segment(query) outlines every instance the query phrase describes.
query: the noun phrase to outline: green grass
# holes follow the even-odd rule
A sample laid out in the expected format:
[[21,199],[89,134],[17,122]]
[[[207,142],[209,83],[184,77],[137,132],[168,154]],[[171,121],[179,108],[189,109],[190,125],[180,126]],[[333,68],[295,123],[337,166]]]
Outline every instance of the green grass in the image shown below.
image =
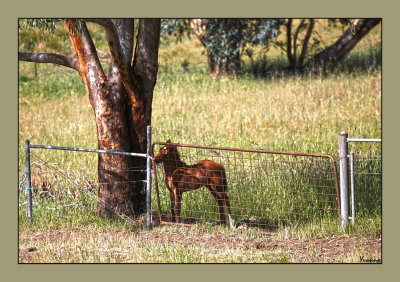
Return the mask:
[[155,92],[153,104],[153,123],[155,140],[166,140],[170,138],[175,142],[248,148],[260,148],[275,150],[316,153],[336,154],[337,146],[338,132],[345,130],[352,136],[380,136],[380,125],[381,107],[380,86],[381,76],[379,70],[369,73],[335,74],[327,77],[305,76],[260,80],[242,77],[230,81],[208,80],[205,74],[189,74],[181,76],[169,75],[160,75]]
[[[175,75],[161,74],[155,90],[153,105],[153,141],[163,141],[170,139],[174,142],[219,146],[294,152],[330,154],[336,158],[338,133],[345,129],[351,137],[368,138],[379,138],[381,133],[381,110],[380,87],[381,75],[379,71],[363,73],[336,74],[326,77],[308,76],[281,78],[274,80],[256,80],[249,78],[239,78],[229,81],[209,80],[206,75],[198,74]],[[82,89],[73,94],[66,95],[59,99],[50,88],[46,89],[50,77],[46,77],[20,85],[20,165],[24,168],[23,141],[30,138],[32,144],[39,144],[91,148],[96,148],[95,127],[92,110]],[[96,165],[96,156],[73,154],[61,157],[55,153],[54,157],[83,166],[94,172]]]

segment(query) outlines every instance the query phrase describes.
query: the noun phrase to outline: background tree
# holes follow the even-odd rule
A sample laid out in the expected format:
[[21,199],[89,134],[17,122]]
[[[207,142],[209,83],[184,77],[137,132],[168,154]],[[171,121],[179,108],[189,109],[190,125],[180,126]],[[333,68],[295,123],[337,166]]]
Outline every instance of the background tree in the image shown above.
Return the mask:
[[[314,31],[316,19],[287,19],[284,23],[286,34],[285,40],[280,40],[273,43],[280,48],[286,53],[290,70],[302,69],[305,67],[315,70],[324,69],[332,69],[344,60],[344,59],[356,45],[370,30],[381,21],[378,19],[358,19],[353,22],[349,19],[328,19],[329,25],[334,25],[341,24],[343,28],[347,27],[347,30],[343,30],[343,34],[333,45],[321,50],[320,41]],[[305,60],[307,56],[311,58],[307,61]]]
[[226,19],[215,19],[163,20],[162,26],[164,31],[170,34],[174,34],[179,38],[190,29],[191,29],[207,51],[208,65],[211,78],[220,75],[230,76],[240,68],[240,59],[241,51],[245,48],[246,44],[254,44],[266,46],[270,43],[270,41],[278,35],[281,22],[279,19]]
[[[327,19],[330,25],[341,24],[344,34],[332,45],[324,49],[321,48],[321,40],[314,30],[317,19],[231,19],[197,19],[183,20],[169,19],[162,22],[163,31],[169,34],[174,34],[179,39],[185,34],[190,34],[190,29],[195,34],[207,51],[208,66],[211,78],[220,75],[230,76],[241,67],[241,55],[244,51],[249,57],[254,66],[251,49],[246,48],[246,44],[259,45],[267,47],[272,42],[286,53],[289,71],[308,68],[314,70],[331,69],[337,66],[369,31],[380,22],[380,19],[358,19],[354,21],[348,18],[334,19]],[[285,39],[276,40],[282,25],[284,26]]]
[[[288,59],[289,67],[294,70],[299,67],[302,67],[305,59],[306,55],[310,50],[309,44],[314,27],[315,23],[315,19],[301,19],[300,22],[296,28],[293,27],[293,19],[287,19],[284,24],[286,31],[286,41],[275,41],[276,46],[280,47],[286,54]],[[314,38],[314,43],[312,46],[318,45],[319,41]],[[300,35],[305,32],[303,38],[299,38]]]
[[[79,20],[65,20],[65,25],[75,52],[74,56],[50,53],[31,53],[19,52],[18,57],[20,61],[26,61],[38,63],[52,63],[76,70],[80,76],[87,90],[89,100],[94,112],[97,130],[98,148],[103,150],[146,153],[146,127],[151,124],[151,119],[153,92],[156,81],[158,68],[158,53],[160,33],[160,19],[141,19],[138,23],[138,34],[134,46],[134,19],[81,19]],[[98,162],[99,199],[103,200],[98,202],[98,209],[101,214],[108,214],[112,211],[121,212],[127,215],[139,215],[145,212],[145,203],[144,184],[145,174],[141,172],[131,172],[127,168],[145,166],[145,159],[117,155],[99,154]],[[105,74],[86,22],[93,22],[102,26],[106,34],[107,41],[111,56],[108,75]],[[55,20],[37,19],[25,19],[20,24],[20,28],[35,27],[45,30],[55,31],[56,27]]]
[[365,19],[356,19],[337,41],[320,52],[314,55],[307,63],[306,67],[316,70],[330,70],[334,68],[343,61],[360,40],[366,36],[371,30],[381,22],[381,19],[377,18],[367,18]]

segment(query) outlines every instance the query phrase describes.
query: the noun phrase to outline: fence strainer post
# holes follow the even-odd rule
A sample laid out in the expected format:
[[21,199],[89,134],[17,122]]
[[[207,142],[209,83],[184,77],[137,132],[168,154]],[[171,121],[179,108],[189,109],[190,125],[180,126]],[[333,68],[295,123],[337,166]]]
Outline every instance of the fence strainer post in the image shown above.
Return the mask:
[[26,195],[27,195],[28,215],[28,219],[31,224],[32,222],[32,198],[31,179],[30,159],[30,141],[28,140],[25,141],[26,157],[26,171],[25,171],[27,182]]
[[340,194],[341,216],[341,225],[343,231],[349,220],[349,212],[348,177],[348,145],[347,141],[348,135],[345,131],[339,133],[339,153],[340,175]]
[[351,151],[350,154],[350,170],[351,196],[351,211],[352,209],[351,215],[352,225],[356,224],[355,223],[355,203],[354,184],[354,151]]
[[146,158],[147,162],[146,172],[147,174],[146,181],[146,198],[147,216],[146,214],[147,220],[147,228],[149,231],[152,227],[151,203],[151,184],[152,186],[151,171],[152,167],[151,164],[152,162],[150,157],[151,155],[151,126],[147,126],[147,154]]

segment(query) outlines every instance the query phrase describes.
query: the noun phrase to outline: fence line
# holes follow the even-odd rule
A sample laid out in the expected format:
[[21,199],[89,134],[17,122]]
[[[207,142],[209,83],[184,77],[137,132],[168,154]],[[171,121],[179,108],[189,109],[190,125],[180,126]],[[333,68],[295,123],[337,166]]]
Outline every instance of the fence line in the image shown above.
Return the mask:
[[[343,205],[349,207],[351,199],[351,217],[347,209],[347,221],[351,219],[353,225],[358,212],[381,211],[381,201],[375,201],[381,192],[381,156],[348,153],[348,147],[339,157],[339,164],[343,159],[350,168],[345,176],[341,177],[340,193],[335,159],[328,155],[269,151],[263,150],[206,146],[169,143],[177,148],[185,165],[178,169],[174,177],[180,179],[183,190],[194,190],[188,193],[182,193],[181,224],[188,224],[210,222],[218,222],[222,212],[222,201],[226,198],[218,198],[205,183],[195,182],[185,168],[194,168],[202,160],[207,159],[222,166],[226,174],[224,179],[229,190],[225,193],[232,210],[230,215],[234,217],[236,226],[246,225],[264,228],[274,228],[294,222],[302,223],[326,218],[333,219],[339,214],[344,219]],[[93,200],[102,204],[114,212],[116,212],[95,194],[94,187],[103,183],[80,183],[76,180],[85,180],[84,174],[93,172],[88,170],[79,170],[65,171],[60,163],[43,161],[39,156],[30,153],[30,149],[45,149],[117,154],[119,152],[54,146],[32,145],[28,144],[27,169],[22,176],[19,188],[21,194],[25,193],[28,201],[19,203],[20,207],[28,207],[28,218],[32,221],[32,202],[35,202],[36,211],[39,202],[43,203],[38,197],[47,196],[54,199],[58,196],[51,191],[45,191],[47,183],[32,183],[32,174],[44,179],[47,173],[53,173],[55,179],[62,179],[89,196]],[[146,193],[147,226],[151,228],[152,222],[152,201],[158,208],[158,216],[161,223],[170,224],[174,221],[172,205],[172,196],[167,193],[173,182],[167,185],[165,169],[154,165],[154,174],[157,194],[152,198],[151,191],[151,164],[158,160],[152,157],[150,145],[147,154],[121,152],[124,155],[147,158],[146,167],[130,167],[119,171],[139,171],[146,172],[146,180],[125,181],[128,183],[145,182],[143,193]],[[88,205],[78,201],[65,203],[61,206],[48,206],[47,209],[54,210]],[[381,139],[362,139],[350,138],[346,135],[345,143],[364,142],[374,143],[381,142]],[[350,194],[346,201],[342,194],[342,183],[348,176],[350,179],[346,194]],[[156,142],[152,144],[153,152],[167,145],[167,142]],[[53,189],[60,190],[64,187],[61,183],[51,184]],[[118,213],[118,216],[131,223],[130,219]],[[30,171],[30,166],[40,167],[40,170]],[[187,189],[191,185],[197,189]],[[164,184],[157,179],[164,179]],[[370,198],[376,202],[371,204]],[[22,185],[26,180],[26,187]]]
[[[31,170],[31,149],[46,149],[55,150],[72,151],[96,153],[112,154],[146,158],[147,159],[146,168],[145,170],[141,167],[132,168],[137,171],[146,171],[146,180],[142,181],[132,181],[129,183],[142,182],[146,182],[146,188],[145,193],[149,193],[146,198],[147,202],[146,207],[148,210],[146,214],[148,215],[147,224],[147,228],[152,229],[151,208],[151,167],[152,163],[151,150],[151,127],[147,126],[147,150],[146,154],[141,153],[123,152],[101,150],[77,148],[54,146],[34,145],[30,144],[29,140],[26,140],[25,144],[26,152],[26,169],[25,173],[27,186],[26,191],[28,210],[28,219],[31,223],[33,218],[32,213],[32,195]],[[112,211],[120,217],[133,223],[129,218],[114,209],[102,199],[91,193],[88,194],[93,197],[110,211]],[[79,188],[79,184],[70,179],[66,173],[62,173],[59,169],[58,173],[66,179],[66,180]],[[43,160],[41,160],[49,169],[56,170],[57,166],[46,165],[47,163]],[[102,173],[102,170],[98,170],[98,173]],[[130,170],[122,170],[126,172]]]
[[[59,167],[57,166],[50,166],[46,164],[48,163],[35,155],[32,156],[34,156],[41,160],[43,165],[47,166],[49,168],[58,175],[59,175],[68,182],[74,186],[78,189],[85,192],[88,196],[97,202],[99,202],[105,206],[116,215],[130,224],[131,224],[135,223],[130,218],[123,214],[117,211],[106,202],[100,198],[92,191],[88,190],[85,186],[79,185],[79,183],[70,177],[69,177],[67,172]],[[66,208],[66,205],[62,206]]]
[[[341,206],[341,213],[342,229],[344,229],[350,219],[354,225],[355,224],[356,212],[356,203],[355,198],[358,197],[356,191],[356,186],[355,176],[357,173],[355,172],[354,163],[361,162],[365,161],[355,159],[357,158],[353,150],[349,153],[348,144],[353,142],[364,143],[364,142],[371,143],[381,143],[383,139],[371,139],[349,138],[347,132],[341,132],[339,135],[339,148],[340,178],[340,188],[341,194],[340,196],[342,205]],[[351,216],[349,216],[349,209],[350,203],[348,195],[349,193],[349,189],[348,178],[350,178],[351,211]],[[382,175],[378,172],[371,172],[369,171],[364,173],[364,175]],[[374,155],[372,160],[377,161],[381,161],[381,156],[376,156]],[[363,191],[358,191],[362,194],[363,194]],[[380,191],[382,188],[380,183],[380,185]],[[350,168],[348,171],[348,166]],[[380,181],[381,184],[381,178]]]
[[380,156],[366,156],[357,154],[353,151],[350,151],[350,163],[351,191],[355,195],[351,202],[352,208],[352,223],[354,224],[357,213],[367,215],[375,214],[381,212],[382,198],[382,171],[381,162],[382,160]]
[[[327,155],[280,152],[261,150],[252,150],[161,142],[155,142],[153,146],[153,152],[159,152],[154,161],[163,163],[163,167],[155,168],[155,182],[159,219],[162,224],[172,224],[177,223],[185,225],[206,222],[219,222],[224,220],[227,204],[221,204],[225,200],[229,200],[229,206],[237,227],[244,224],[269,229],[295,222],[307,222],[326,218],[336,220],[339,213],[338,185],[337,178],[336,164],[333,158]],[[211,176],[217,173],[222,174],[223,169],[226,175],[219,185],[228,187],[227,191],[213,190]],[[174,147],[180,156],[161,157],[166,148],[172,152]],[[209,165],[215,169],[205,169],[204,159],[212,161]],[[200,174],[194,175],[193,170],[197,168],[204,170]],[[174,193],[183,194],[176,199]],[[175,167],[174,163],[178,161],[179,165]],[[176,191],[168,194],[175,187]],[[174,214],[179,218],[178,223]],[[171,212],[167,210],[171,205]],[[164,183],[157,181],[163,179]],[[174,204],[177,200],[179,204]]]
[[37,145],[30,145],[30,148],[49,149],[57,150],[76,151],[83,152],[100,153],[111,154],[120,155],[124,155],[138,157],[143,157],[145,158],[149,156],[147,154],[139,153],[126,152],[112,151],[92,149],[77,148],[69,147],[51,146]]

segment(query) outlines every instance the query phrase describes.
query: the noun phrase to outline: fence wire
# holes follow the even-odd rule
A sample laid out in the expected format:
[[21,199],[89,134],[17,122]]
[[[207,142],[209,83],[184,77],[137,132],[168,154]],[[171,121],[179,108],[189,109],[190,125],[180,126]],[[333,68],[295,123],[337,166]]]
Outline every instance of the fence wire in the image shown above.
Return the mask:
[[368,155],[357,153],[359,154],[354,154],[353,161],[353,176],[354,182],[355,204],[355,211],[358,216],[372,216],[381,215],[382,211],[382,160],[381,156],[373,155]]
[[[134,223],[131,217],[113,208],[107,203],[99,197],[99,186],[107,183],[99,182],[100,175],[109,173],[109,171],[95,170],[90,169],[95,162],[92,160],[85,164],[80,163],[73,165],[76,161],[77,157],[71,157],[71,153],[52,152],[45,155],[39,155],[31,152],[31,186],[33,206],[33,213],[36,219],[44,221],[49,220],[62,222],[64,220],[73,220],[79,218],[95,217],[98,216],[97,210],[100,203],[116,216],[130,224]],[[23,173],[19,187],[19,205],[20,213],[27,213],[26,182],[26,177]],[[115,173],[121,172],[126,173],[133,172],[146,172],[146,167],[133,167],[125,169],[112,171]],[[131,185],[138,182],[143,183],[143,187],[146,180],[140,180],[136,181],[119,181],[115,184]],[[55,162],[59,159],[64,162]],[[146,192],[143,188],[143,195]],[[88,169],[81,169],[85,167]]]
[[290,153],[276,153],[264,151],[239,150],[223,148],[173,144],[168,143],[156,143],[152,146],[156,162],[160,163],[156,169],[156,193],[158,197],[153,205],[158,205],[160,221],[167,224],[174,223],[187,224],[211,222],[231,224],[229,216],[233,217],[235,228],[244,225],[272,229],[295,223],[319,222],[323,220],[337,224],[339,216],[336,168],[334,160],[326,156],[297,155]]
[[[333,224],[338,224],[339,214],[338,204],[337,176],[335,162],[328,156],[272,152],[257,150],[246,150],[175,144],[181,162],[178,167],[173,163],[156,165],[155,172],[156,193],[152,193],[153,216],[158,216],[161,223],[175,223],[178,216],[181,224],[207,223],[214,224],[224,223],[238,228],[244,226],[265,228],[272,231],[282,226],[323,221]],[[33,212],[35,217],[44,220],[58,221],[89,217],[96,218],[99,203],[107,205],[98,195],[102,171],[90,168],[96,167],[95,157],[88,161],[71,153],[51,152],[46,155],[40,155],[31,152],[31,183],[33,195]],[[20,198],[20,213],[26,209],[25,191],[22,179],[19,190]],[[146,172],[146,167],[132,167],[120,171],[127,172]],[[115,215],[129,223],[133,223],[130,217],[117,211],[112,211]],[[152,150],[156,153],[168,143],[155,143]],[[173,189],[176,185],[179,189],[174,192],[182,195],[176,202]],[[136,181],[120,181],[129,186]],[[192,173],[197,170],[200,174]],[[177,160],[174,155],[173,162]],[[174,206],[174,201],[179,205]]]

